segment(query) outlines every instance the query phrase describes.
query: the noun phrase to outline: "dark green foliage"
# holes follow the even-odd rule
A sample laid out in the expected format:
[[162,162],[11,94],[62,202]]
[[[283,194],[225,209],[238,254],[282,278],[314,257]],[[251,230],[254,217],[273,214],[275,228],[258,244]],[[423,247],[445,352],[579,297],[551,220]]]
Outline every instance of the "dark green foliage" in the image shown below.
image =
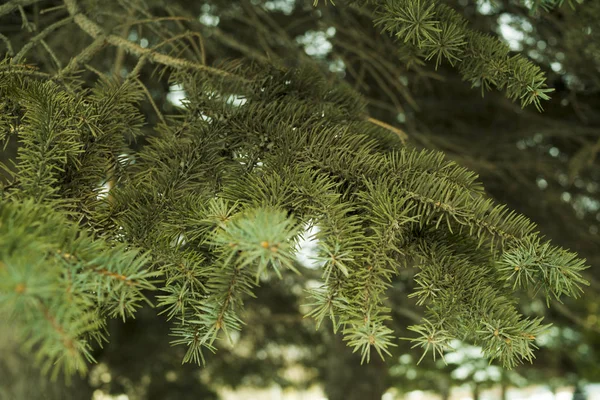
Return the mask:
[[500,90],[505,90],[508,98],[520,101],[523,107],[533,103],[541,111],[541,100],[550,99],[546,93],[553,91],[546,86],[546,78],[538,66],[519,55],[510,55],[508,46],[497,39],[469,29],[466,20],[450,7],[430,0],[385,0],[376,13],[376,24],[381,26],[385,31],[403,41],[416,47],[424,59],[436,59],[436,68],[444,59],[453,65],[459,62],[459,69],[463,78],[484,91],[494,87]]
[[[194,59],[146,49],[102,29],[86,15],[95,5],[65,0],[66,10],[77,26],[91,36],[140,57],[137,66],[121,80],[100,76],[93,88],[82,88],[67,66],[43,78],[9,58],[0,66],[1,139],[17,141],[18,151],[2,194],[0,229],[0,307],[10,312],[48,367],[55,362],[69,373],[85,370],[93,341],[104,341],[105,318],[133,316],[149,291],[156,290],[158,310],[171,322],[172,344],[188,346],[183,362],[204,362],[204,350],[215,351],[217,338],[233,338],[242,328],[243,300],[253,296],[257,287],[299,271],[294,262],[299,240],[308,227],[317,227],[318,257],[323,276],[319,287],[310,291],[308,301],[318,328],[326,319],[367,362],[373,350],[383,357],[396,343],[387,291],[402,267],[418,267],[413,294],[427,310],[422,324],[410,327],[415,345],[440,356],[454,338],[482,345],[485,355],[509,368],[533,358],[534,340],[544,328],[540,319],[524,317],[517,308],[516,289],[542,290],[547,298],[577,297],[586,281],[581,274],[586,264],[574,254],[545,242],[529,219],[488,198],[475,173],[445,158],[443,153],[408,146],[368,116],[367,102],[354,89],[307,63],[291,68],[262,61],[216,63],[212,68]],[[456,65],[464,79],[485,89],[496,87],[524,106],[549,98],[541,69],[492,37],[473,31],[459,14],[447,6],[429,0],[385,1],[374,10],[375,24],[399,39],[419,58]],[[164,117],[137,74],[149,60],[173,70],[169,82],[180,84],[188,95],[178,115]],[[143,98],[149,98],[157,120],[149,134],[141,135],[145,120],[139,109]],[[128,145],[129,140],[142,137],[145,143],[134,151]]]
[[100,240],[94,240],[60,214],[31,200],[16,203],[9,200],[3,202],[1,207],[0,244],[2,261],[0,271],[1,304],[3,309],[12,311],[12,317],[24,329],[25,345],[30,349],[34,348],[46,371],[54,366],[54,375],[63,367],[68,376],[77,371],[84,373],[87,369],[87,363],[93,360],[91,353],[91,342],[101,342],[105,340],[104,329],[106,317],[130,317],[145,299],[143,291],[154,289],[151,278],[157,274],[142,268],[148,264],[148,257],[123,245],[114,246]]

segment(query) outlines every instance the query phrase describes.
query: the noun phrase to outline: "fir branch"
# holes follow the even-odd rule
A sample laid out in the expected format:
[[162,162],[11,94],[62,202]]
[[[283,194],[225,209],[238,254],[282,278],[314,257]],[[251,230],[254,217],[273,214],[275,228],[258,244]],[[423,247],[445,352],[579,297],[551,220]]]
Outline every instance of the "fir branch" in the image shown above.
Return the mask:
[[499,263],[500,270],[506,274],[507,280],[514,282],[514,287],[531,288],[536,291],[544,289],[548,307],[553,296],[559,302],[561,296],[565,295],[576,298],[583,292],[582,285],[590,285],[582,276],[581,272],[586,268],[585,261],[578,258],[576,254],[553,246],[548,242],[542,243],[540,238],[530,236],[504,252]]
[[547,93],[553,91],[546,86],[546,79],[540,68],[519,55],[509,56],[509,47],[498,40],[467,28],[466,19],[444,4],[437,4],[431,0],[386,0],[380,5],[373,1],[368,2],[378,6],[375,13],[375,26],[382,26],[383,30],[403,41],[425,51],[424,59],[436,58],[436,68],[443,58],[453,65],[458,62],[458,67],[465,80],[469,81],[475,86],[482,86],[482,91],[493,86],[500,90],[505,90],[507,97],[514,101],[520,100],[522,108],[533,103],[538,110],[542,111],[541,100],[549,100]]
[[[105,340],[104,329],[106,316],[124,315],[135,308],[135,304],[144,297],[141,291],[154,289],[150,279],[157,274],[143,269],[149,260],[124,246],[113,247],[105,242],[91,239],[62,214],[29,198],[21,202],[1,201],[0,209],[0,308],[10,314],[22,330],[27,349],[35,348],[46,372],[52,367],[55,375],[63,367],[68,376],[77,371],[83,374],[87,369],[87,363],[92,362],[90,338],[100,342]],[[126,281],[136,282],[127,286]]]
[[101,37],[105,37],[106,42],[118,48],[121,48],[139,57],[146,57],[149,61],[161,64],[177,69],[183,69],[201,71],[207,72],[219,76],[225,76],[235,78],[228,72],[183,59],[173,57],[156,52],[152,49],[144,48],[128,40],[112,34],[105,35],[100,27],[86,16],[80,11],[76,0],[64,0],[64,3],[69,13],[77,25],[85,32],[94,39]]
[[18,168],[23,190],[26,195],[35,196],[41,200],[46,199],[57,198],[59,175],[64,169],[69,160],[74,158],[83,151],[80,143],[77,139],[77,134],[71,110],[72,98],[63,92],[52,82],[41,83],[30,82],[29,87],[20,90],[20,95],[26,107],[25,122],[20,130],[20,134],[23,144],[18,156],[20,162]]
[[78,54],[72,58],[66,66],[58,71],[56,75],[59,78],[66,76],[73,72],[80,65],[88,63],[92,58],[95,55],[103,49],[107,44],[103,36],[99,36],[88,46]]
[[[157,52],[160,45],[180,51],[178,41],[198,36],[189,32],[172,36],[158,26],[153,31],[161,41],[149,49],[107,32],[78,9],[77,0],[63,0],[70,16],[94,41],[79,59],[71,61],[59,76],[64,76],[108,44],[141,58],[134,71],[122,84],[98,72],[102,82],[89,90],[37,82],[24,74],[19,64],[0,68],[0,90],[22,109],[24,116],[13,110],[20,142],[17,182],[9,195],[25,203],[0,202],[0,305],[24,318],[25,329],[42,328],[31,335],[34,342],[60,349],[46,358],[65,353],[75,365],[86,356],[87,337],[101,338],[105,317],[133,315],[159,273],[165,276],[158,302],[173,324],[174,343],[188,346],[184,361],[203,362],[203,349],[212,350],[222,330],[228,336],[242,328],[242,304],[262,279],[296,270],[294,255],[303,226],[316,226],[323,285],[311,291],[313,309],[308,313],[320,325],[328,316],[350,345],[368,361],[373,348],[381,357],[394,345],[385,295],[398,268],[418,260],[415,294],[419,304],[429,306],[424,324],[409,328],[418,335],[414,344],[439,355],[452,338],[466,337],[483,347],[488,358],[498,358],[508,367],[533,358],[534,338],[544,329],[539,320],[523,319],[514,306],[513,291],[519,288],[544,289],[549,297],[578,296],[585,281],[580,275],[586,264],[571,253],[542,242],[530,220],[486,198],[476,174],[447,160],[441,153],[404,148],[402,132],[365,114],[366,102],[350,88],[332,80],[313,67],[289,70],[279,65],[227,63],[218,68]],[[455,62],[470,81],[507,90],[508,96],[526,103],[544,97],[544,76],[521,57],[511,57],[495,40],[468,30],[453,10],[428,0],[405,1],[379,8],[381,24],[412,46],[420,57]],[[143,120],[137,105],[145,95],[153,103],[148,89],[139,85],[137,74],[147,60],[175,69],[171,81],[182,84],[188,96],[179,117],[164,117],[152,103],[162,123],[133,161],[123,161],[122,153],[130,154],[123,136],[139,137]],[[110,200],[98,199],[98,185],[111,181]],[[375,77],[389,78],[387,68],[368,66]],[[49,309],[48,318],[33,306],[39,300]],[[154,21],[147,11],[132,4],[131,9]],[[58,205],[69,210],[68,217],[49,208]]]
[[425,353],[432,344],[435,353],[437,340],[432,339],[435,332],[443,332],[444,343],[448,344],[451,339],[470,337],[482,345],[485,355],[491,359],[499,359],[505,367],[511,368],[526,360],[531,362],[535,345],[533,341],[547,326],[540,326],[541,319],[528,319],[521,316],[516,310],[506,287],[496,287],[490,283],[497,279],[498,271],[485,266],[490,262],[485,257],[466,260],[465,255],[471,252],[468,241],[447,246],[437,232],[433,234],[435,241],[422,241],[418,251],[422,260],[419,266],[420,270],[416,280],[420,289],[410,296],[420,296],[420,303],[428,305],[428,317],[423,325],[416,327],[415,331],[422,334],[421,338],[411,340],[425,347]]
[[361,360],[362,364],[365,360],[369,363],[371,350],[373,347],[380,357],[384,360],[384,354],[391,356],[388,348],[397,346],[392,342],[393,336],[393,331],[387,327],[380,321],[374,322],[368,321],[363,324],[356,325],[344,330],[344,340],[348,341],[348,346],[353,347],[355,352],[360,351],[362,355]]

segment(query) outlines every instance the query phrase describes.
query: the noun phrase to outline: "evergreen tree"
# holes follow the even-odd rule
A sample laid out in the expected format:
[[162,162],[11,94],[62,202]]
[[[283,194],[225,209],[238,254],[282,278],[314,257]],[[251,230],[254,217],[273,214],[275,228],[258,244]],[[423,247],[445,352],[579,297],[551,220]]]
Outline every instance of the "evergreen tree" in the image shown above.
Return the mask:
[[[485,32],[480,32],[450,4],[423,0],[397,1],[358,1],[302,8],[304,16],[327,15],[313,24],[332,22],[343,38],[334,41],[351,76],[346,83],[300,53],[287,32],[262,7],[246,2],[209,2],[196,11],[163,1],[125,2],[11,0],[0,7],[0,17],[8,27],[22,25],[1,36],[7,55],[0,67],[1,130],[5,146],[0,232],[0,302],[46,370],[85,373],[96,345],[107,341],[106,326],[110,318],[130,319],[144,303],[153,303],[169,322],[173,343],[185,347],[184,361],[203,362],[206,351],[214,351],[218,337],[234,341],[242,327],[243,303],[262,287],[301,270],[295,259],[299,239],[315,226],[322,283],[309,292],[310,315],[319,327],[326,320],[365,361],[391,353],[399,336],[409,336],[415,346],[441,357],[455,338],[481,345],[486,356],[509,368],[533,358],[536,337],[546,328],[539,318],[523,316],[517,306],[520,288],[543,294],[547,302],[580,295],[585,264],[576,254],[550,244],[527,218],[490,199],[475,174],[434,149],[442,148],[453,157],[461,147],[419,136],[419,130],[394,128],[393,119],[418,110],[422,103],[397,76],[429,82],[454,69],[461,78],[482,91],[499,90],[520,106],[541,110],[550,92],[542,68]],[[388,300],[391,283],[407,266],[416,269],[413,294],[426,317],[406,333],[391,329],[395,303]],[[184,108],[166,114],[156,95],[166,83],[185,89]],[[571,168],[576,176],[597,153],[583,146]],[[547,16],[559,1],[537,1],[531,11]],[[566,12],[569,19],[583,12],[600,13],[595,5],[586,3]],[[242,23],[254,29],[259,40],[232,34]],[[593,41],[586,41],[586,54],[599,63]],[[598,84],[593,70],[576,78]],[[376,85],[388,99],[370,99]],[[385,115],[373,105],[383,103],[394,111]],[[355,29],[345,29],[339,21],[356,21]],[[378,35],[371,48],[363,47],[374,34]],[[355,37],[364,28],[366,41]],[[397,68],[408,68],[408,73],[395,74]],[[359,41],[354,48],[344,38]]]

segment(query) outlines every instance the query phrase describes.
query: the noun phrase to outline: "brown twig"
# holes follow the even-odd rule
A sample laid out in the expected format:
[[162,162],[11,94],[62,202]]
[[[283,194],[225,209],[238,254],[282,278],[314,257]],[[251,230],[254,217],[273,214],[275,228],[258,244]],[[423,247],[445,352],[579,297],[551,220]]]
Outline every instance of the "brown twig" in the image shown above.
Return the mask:
[[[95,265],[88,267],[87,269],[98,274],[122,281],[129,286],[133,286],[138,285],[136,281],[132,280],[127,276],[119,273],[110,271],[105,268],[100,268]],[[59,248],[56,252],[59,256],[69,263],[77,260],[76,256],[70,253],[62,252]]]
[[68,350],[72,354],[76,353],[74,341],[71,337],[68,336],[63,328],[58,322],[54,316],[50,312],[50,311],[46,305],[40,301],[39,305],[44,317],[50,324],[54,330],[61,338],[63,343]]
[[370,117],[369,116],[366,120],[371,123],[379,126],[397,134],[399,137],[402,143],[405,144],[408,139],[408,135],[401,129],[395,127],[377,119]]
[[147,88],[142,82],[139,78],[136,77],[135,80],[140,86],[145,94],[148,100],[155,111],[158,117],[161,121],[163,125],[167,126],[167,123],[161,112],[156,104],[153,99],[151,94]]

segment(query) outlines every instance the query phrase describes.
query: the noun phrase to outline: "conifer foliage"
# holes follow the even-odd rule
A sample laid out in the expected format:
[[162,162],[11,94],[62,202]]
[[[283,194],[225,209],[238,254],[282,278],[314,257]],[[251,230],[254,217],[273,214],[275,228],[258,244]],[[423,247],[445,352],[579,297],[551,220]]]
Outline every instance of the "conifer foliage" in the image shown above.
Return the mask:
[[[295,259],[300,238],[315,226],[322,283],[306,296],[317,327],[328,321],[367,362],[374,352],[383,357],[402,334],[435,357],[442,356],[452,339],[468,340],[483,347],[485,355],[509,368],[534,358],[534,338],[545,328],[541,320],[520,315],[514,291],[523,289],[543,293],[547,299],[579,296],[586,282],[580,275],[586,264],[573,253],[549,244],[526,217],[488,199],[476,174],[446,159],[442,153],[412,148],[385,125],[374,123],[361,96],[342,82],[331,79],[312,64],[291,68],[264,61],[238,60],[207,65],[201,49],[186,56],[164,51],[164,43],[194,36],[188,32],[145,48],[118,34],[118,26],[103,26],[92,16],[101,6],[92,1],[65,0],[56,11],[65,19],[33,28],[27,19],[26,6],[45,7],[42,0],[10,0],[0,7],[0,19],[21,14],[24,26],[36,32],[21,49],[14,49],[9,36],[1,36],[7,56],[0,66],[0,141],[16,144],[16,154],[7,151],[0,205],[0,311],[21,327],[25,343],[48,369],[85,372],[94,344],[106,341],[105,328],[107,318],[131,318],[150,292],[157,293],[157,317],[170,319],[174,344],[188,347],[184,361],[203,362],[203,351],[216,351],[216,342],[243,328],[242,305],[258,284],[276,284],[276,277],[297,272]],[[482,87],[504,90],[510,99],[540,108],[548,90],[539,68],[521,56],[510,56],[507,47],[493,38],[476,32],[451,8],[429,0],[381,1],[352,1],[335,7],[362,7],[374,16],[374,23],[424,59],[456,65],[465,80]],[[154,106],[158,118],[151,135],[142,133],[146,121],[139,104],[152,98],[138,71],[151,61],[187,92],[183,111],[166,117]],[[386,300],[386,290],[400,268],[416,268],[413,295],[424,308],[423,323],[395,333],[388,326],[392,304]],[[77,73],[106,46],[139,57],[138,66],[121,79],[86,66],[99,75],[93,87],[86,87]],[[88,44],[78,54],[56,55],[46,39],[56,29],[68,29],[88,36]],[[161,36],[169,35],[141,2],[122,3],[133,23],[146,24]],[[50,55],[52,67],[40,69],[26,62],[27,54],[38,48]],[[129,142],[142,139],[147,143],[135,152]]]

